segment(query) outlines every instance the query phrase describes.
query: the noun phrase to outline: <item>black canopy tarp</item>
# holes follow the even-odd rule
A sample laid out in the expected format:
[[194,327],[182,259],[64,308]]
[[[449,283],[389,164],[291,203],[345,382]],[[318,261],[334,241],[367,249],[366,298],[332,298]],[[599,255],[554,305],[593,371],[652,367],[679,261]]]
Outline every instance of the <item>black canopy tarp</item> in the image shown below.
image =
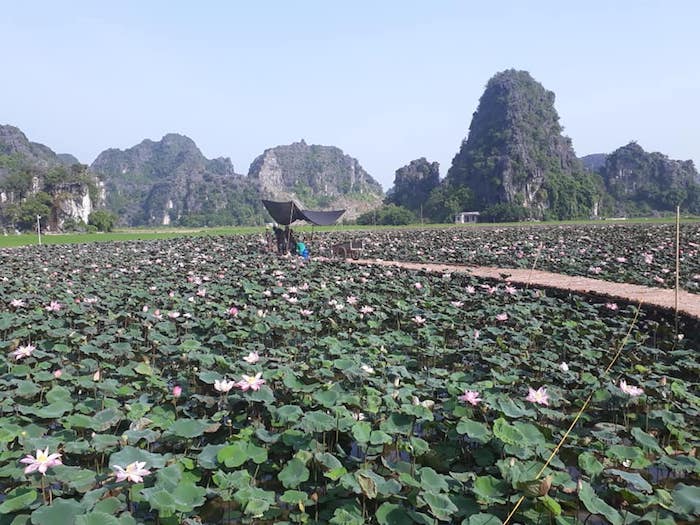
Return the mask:
[[300,209],[293,201],[281,202],[262,200],[262,202],[274,220],[279,224],[284,225],[288,225],[298,220],[304,220],[313,224],[321,226],[333,225],[346,210],[318,211]]

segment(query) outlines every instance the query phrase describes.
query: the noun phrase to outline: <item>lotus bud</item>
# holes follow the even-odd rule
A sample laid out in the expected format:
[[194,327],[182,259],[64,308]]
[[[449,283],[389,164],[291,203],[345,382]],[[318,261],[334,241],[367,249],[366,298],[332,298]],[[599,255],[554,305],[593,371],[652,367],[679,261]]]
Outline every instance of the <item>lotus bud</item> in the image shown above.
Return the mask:
[[93,375],[92,379],[96,382],[100,380],[101,376],[99,368]]
[[662,386],[666,386],[667,384],[667,377],[665,376],[663,376],[660,381],[660,382]]

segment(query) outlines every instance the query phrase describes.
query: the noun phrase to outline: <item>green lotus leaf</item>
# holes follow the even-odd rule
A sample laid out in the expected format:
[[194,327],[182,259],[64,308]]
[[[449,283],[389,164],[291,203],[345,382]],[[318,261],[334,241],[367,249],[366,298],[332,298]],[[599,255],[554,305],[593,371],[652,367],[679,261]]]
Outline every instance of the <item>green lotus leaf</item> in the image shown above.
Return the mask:
[[430,467],[424,467],[420,469],[420,483],[424,491],[429,492],[449,492],[449,486],[447,482],[447,477],[438,473]]
[[504,443],[510,445],[520,445],[525,442],[525,438],[521,432],[514,426],[510,424],[503,418],[499,418],[494,421],[493,428],[493,434]]
[[661,447],[659,445],[656,439],[651,435],[645,432],[638,427],[634,427],[631,431],[632,435],[635,439],[644,449],[649,451],[658,453],[662,453]]
[[462,521],[462,525],[497,525],[502,523],[502,519],[492,514],[479,512],[470,516]]
[[700,516],[700,487],[696,486],[687,485],[684,483],[678,483],[675,487],[672,494],[674,503],[681,511],[690,516]]
[[299,420],[303,413],[300,407],[296,405],[283,405],[276,410],[275,414],[281,423],[286,423]]
[[603,466],[591,452],[585,452],[580,454],[578,458],[578,464],[580,468],[590,476],[594,477],[602,472],[604,468]]
[[606,469],[604,473],[613,476],[619,476],[628,483],[636,490],[647,493],[652,493],[653,491],[652,487],[639,473],[633,473],[616,469]]
[[39,497],[39,493],[35,488],[21,487],[17,487],[6,494],[6,497],[0,506],[0,514],[10,514],[29,507]]
[[380,525],[412,525],[414,522],[406,510],[399,505],[385,502],[376,510],[375,517]]
[[194,419],[177,419],[164,434],[164,436],[169,435],[185,438],[192,438],[200,436],[206,432],[210,425],[210,422]]
[[245,487],[235,493],[234,498],[238,503],[242,505],[245,514],[255,518],[260,517],[275,503],[275,493],[271,491],[266,491],[256,487]]
[[456,429],[459,434],[466,434],[469,438],[482,443],[487,443],[491,437],[491,432],[485,424],[465,418],[462,418],[457,425]]
[[313,411],[311,412],[307,412],[302,418],[300,425],[302,429],[308,432],[324,432],[336,429],[336,419],[321,411]]
[[622,525],[623,520],[620,514],[597,495],[591,486],[585,481],[580,482],[579,498],[589,512],[593,514],[598,514],[603,516],[614,525]]
[[488,503],[505,503],[505,496],[509,485],[502,480],[497,479],[489,475],[487,476],[477,476],[474,482],[473,491],[479,500]]
[[57,525],[75,525],[76,518],[85,512],[80,503],[72,499],[59,498],[55,498],[50,506],[42,506],[31,513],[31,520],[34,525],[42,525],[46,524]]
[[367,443],[370,441],[371,431],[371,426],[368,422],[359,421],[354,424],[352,428],[352,434],[355,440],[361,443]]
[[338,508],[334,511],[333,517],[329,521],[330,524],[335,525],[364,525],[365,521],[362,515],[362,510],[354,505],[345,505]]
[[84,515],[76,516],[75,525],[120,525],[120,521],[116,517],[105,512],[94,511]]
[[452,501],[448,495],[428,492],[429,493],[421,492],[421,498],[428,504],[433,515],[443,521],[451,521],[453,517],[459,510],[455,504]]
[[90,428],[98,432],[102,432],[118,424],[118,422],[122,420],[124,416],[117,408],[107,408],[96,413],[92,418],[92,422]]
[[277,477],[285,488],[295,488],[305,481],[309,480],[310,471],[301,460],[294,458],[288,461]]
[[146,463],[146,468],[153,468],[158,469],[163,468],[170,457],[170,454],[163,455],[149,452],[146,450],[137,448],[130,446],[126,446],[121,450],[110,455],[108,464],[109,466],[118,465],[124,467],[137,461]]

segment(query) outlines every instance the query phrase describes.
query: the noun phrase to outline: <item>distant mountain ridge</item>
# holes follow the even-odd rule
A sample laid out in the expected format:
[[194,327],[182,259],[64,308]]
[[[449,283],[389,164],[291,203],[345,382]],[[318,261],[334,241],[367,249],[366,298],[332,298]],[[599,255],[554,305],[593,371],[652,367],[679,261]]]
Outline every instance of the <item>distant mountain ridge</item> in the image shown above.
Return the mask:
[[366,172],[355,158],[345,154],[341,149],[333,146],[309,145],[302,140],[291,144],[273,147],[266,150],[251,163],[248,175],[250,179],[258,183],[262,195],[268,198],[280,200],[296,199],[310,208],[347,209],[344,218],[353,218],[361,213],[380,205],[383,195],[381,185]]

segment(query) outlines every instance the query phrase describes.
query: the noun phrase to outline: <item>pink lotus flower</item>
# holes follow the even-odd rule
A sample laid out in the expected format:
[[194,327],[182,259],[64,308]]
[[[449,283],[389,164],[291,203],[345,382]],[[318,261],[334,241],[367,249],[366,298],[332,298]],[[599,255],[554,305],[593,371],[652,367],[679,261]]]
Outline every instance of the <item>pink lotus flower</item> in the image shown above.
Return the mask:
[[645,253],[643,256],[646,264],[651,264],[653,261],[653,255],[651,254]]
[[253,364],[259,361],[260,357],[258,353],[254,351],[251,351],[247,356],[243,357],[243,360],[250,364]]
[[361,313],[364,314],[370,314],[374,312],[374,308],[368,305],[364,305],[360,310]]
[[624,263],[627,262],[627,258],[622,256],[618,257],[616,257],[615,260],[620,263]]
[[180,317],[181,315],[181,313],[177,311],[172,311],[168,313],[168,317],[171,319],[176,319]]
[[221,380],[215,380],[214,385],[214,389],[220,392],[227,393],[237,384],[233,381],[228,381],[225,379]]
[[61,310],[63,306],[60,302],[56,301],[51,301],[49,305],[45,307],[45,310],[48,311],[57,312]]
[[460,308],[465,304],[461,301],[451,301],[450,303],[453,307],[458,308]]
[[26,303],[21,299],[13,299],[10,301],[10,305],[14,308],[26,307]]
[[205,297],[207,292],[206,293],[206,289],[198,289],[198,291],[196,293],[197,296],[201,297]]
[[517,290],[515,287],[508,285],[505,288],[505,292],[510,295],[514,295],[517,294]]
[[53,372],[53,374],[54,378],[59,379],[62,375],[63,372],[62,369],[58,369]]
[[420,326],[424,324],[425,324],[426,321],[427,320],[419,315],[417,315],[412,318],[412,319],[415,324]]
[[121,482],[127,480],[134,483],[139,483],[143,482],[143,477],[150,474],[150,470],[145,469],[145,462],[137,462],[139,461],[129,464],[124,468],[118,465],[113,465],[112,468],[116,477],[116,482]]
[[549,401],[546,387],[540,387],[539,389],[535,390],[531,388],[528,388],[528,395],[525,400],[535,403],[541,404],[547,406]]
[[98,381],[100,380],[101,376],[100,370],[98,369],[93,375],[93,381],[97,382]]
[[610,310],[614,311],[618,310],[618,306],[617,304],[613,302],[610,302],[605,304],[605,307]]
[[478,391],[465,390],[463,395],[458,397],[459,400],[470,404],[473,406],[477,406],[479,402],[484,401],[478,396],[480,395]]
[[175,385],[172,390],[172,394],[174,398],[179,398],[182,394],[182,387],[178,385]]
[[313,313],[313,311],[311,310],[306,309],[302,309],[300,312],[301,315],[307,317],[311,316]]
[[230,307],[227,312],[229,316],[235,317],[237,316],[239,312],[238,308],[234,307]]
[[265,382],[262,378],[262,372],[258,372],[255,376],[242,375],[242,380],[235,385],[243,391],[250,389],[254,391],[258,391]]
[[496,320],[503,322],[504,321],[508,320],[508,316],[507,313],[503,312],[503,313],[498,314],[495,316]]
[[597,274],[596,275],[601,273],[602,272],[602,268],[598,266],[592,266],[588,268],[589,273]]
[[641,396],[644,392],[642,388],[627,384],[625,380],[620,380],[619,385],[620,390],[633,397]]
[[349,296],[346,298],[346,302],[351,305],[352,305],[356,304],[358,300],[357,297],[353,296]]
[[422,285],[420,282],[416,282],[415,281],[414,286],[417,290],[421,290],[423,286]]
[[48,447],[43,451],[37,448],[36,457],[31,455],[26,455],[20,462],[28,465],[23,472],[26,474],[36,471],[40,472],[44,476],[47,470],[47,469],[62,464],[62,461],[60,460],[61,454],[57,453],[49,454],[49,449]]
[[480,330],[476,329],[474,331],[474,338],[475,340],[479,339],[480,335]]
[[569,367],[567,363],[566,362],[562,362],[559,366],[559,369],[563,372],[567,372],[569,371]]
[[475,293],[476,290],[474,286],[470,285],[468,285],[467,287],[466,285],[465,291],[470,294],[471,294]]
[[13,357],[18,361],[26,357],[29,357],[36,348],[34,345],[29,344],[27,345],[21,345],[17,347],[18,348],[9,354]]

